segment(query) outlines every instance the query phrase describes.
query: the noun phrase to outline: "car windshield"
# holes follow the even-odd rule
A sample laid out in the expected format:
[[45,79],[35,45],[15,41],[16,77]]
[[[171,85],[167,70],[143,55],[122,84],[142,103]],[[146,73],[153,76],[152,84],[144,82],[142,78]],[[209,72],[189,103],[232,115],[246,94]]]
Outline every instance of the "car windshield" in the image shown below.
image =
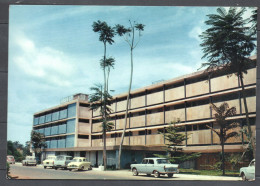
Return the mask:
[[54,157],[49,157],[46,159],[50,160],[54,160],[56,158]]
[[72,162],[79,162],[79,159],[73,159]]
[[170,163],[168,159],[158,159],[157,162],[159,164],[169,164]]
[[58,155],[57,160],[64,160],[64,157],[63,156],[59,156]]
[[15,158],[11,156],[8,156],[9,157],[7,158],[11,160]]

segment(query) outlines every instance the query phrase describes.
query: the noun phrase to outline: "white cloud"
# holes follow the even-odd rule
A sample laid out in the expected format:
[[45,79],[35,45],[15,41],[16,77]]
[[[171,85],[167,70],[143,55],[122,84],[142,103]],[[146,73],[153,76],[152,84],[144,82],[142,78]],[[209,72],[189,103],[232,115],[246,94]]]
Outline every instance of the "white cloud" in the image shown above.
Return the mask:
[[22,34],[17,34],[14,45],[16,45],[21,52],[14,54],[11,58],[18,67],[26,74],[31,77],[44,79],[48,83],[58,86],[68,86],[71,84],[69,78],[75,71],[75,67],[73,64],[73,59],[66,55],[62,52],[52,48],[48,47],[37,47],[34,42]]

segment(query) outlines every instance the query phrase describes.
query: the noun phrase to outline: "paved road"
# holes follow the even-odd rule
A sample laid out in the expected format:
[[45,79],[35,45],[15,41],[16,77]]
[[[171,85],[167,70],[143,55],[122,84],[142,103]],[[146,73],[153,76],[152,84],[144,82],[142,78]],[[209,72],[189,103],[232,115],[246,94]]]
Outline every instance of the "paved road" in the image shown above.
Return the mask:
[[132,173],[128,170],[106,171],[91,170],[87,171],[72,171],[64,170],[44,169],[41,165],[33,166],[27,166],[25,167],[18,163],[14,164],[16,165],[11,165],[10,173],[20,177],[17,179],[82,179],[105,180],[174,180],[209,180],[238,181],[242,178],[234,177],[211,176],[192,175],[184,174],[175,174],[173,178],[168,178],[167,176],[159,178],[154,178],[153,176],[149,177],[143,174],[138,176],[132,176]]

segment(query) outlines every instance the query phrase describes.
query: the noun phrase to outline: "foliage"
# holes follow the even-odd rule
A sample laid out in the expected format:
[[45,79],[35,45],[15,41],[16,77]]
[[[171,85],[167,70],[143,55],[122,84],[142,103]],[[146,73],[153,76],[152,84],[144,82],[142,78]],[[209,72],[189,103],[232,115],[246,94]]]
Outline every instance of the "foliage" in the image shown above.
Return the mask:
[[25,147],[17,141],[13,142],[9,140],[7,142],[7,155],[11,155],[14,156],[15,160],[18,162],[22,161],[28,153],[27,154],[26,148],[27,147]]
[[252,64],[252,60],[248,58],[251,54],[255,47],[254,40],[255,42],[255,38],[249,31],[249,27],[245,26],[248,22],[247,20],[244,20],[242,16],[246,9],[244,8],[239,9],[233,7],[228,10],[228,12],[223,8],[218,8],[217,10],[218,14],[212,14],[206,15],[210,18],[204,23],[210,27],[199,36],[202,40],[201,46],[204,54],[202,58],[206,58],[208,62],[202,64],[202,67],[207,67],[207,71],[212,73],[216,71],[215,70],[224,68],[226,72],[232,73],[236,73],[238,76],[240,72],[247,73],[248,67]]
[[[256,65],[255,61],[251,60],[249,57],[255,48],[256,47],[255,43],[256,39],[255,35],[247,25],[250,20],[248,19],[243,19],[243,15],[246,10],[245,8],[239,8],[231,7],[227,12],[224,8],[217,8],[218,14],[211,14],[207,15],[209,19],[204,23],[210,27],[200,35],[202,42],[200,45],[202,48],[204,55],[201,57],[207,59],[207,62],[202,64],[201,68],[207,67],[205,72],[212,74],[213,73],[218,73],[221,71],[225,71],[226,74],[229,74],[228,77],[234,73],[239,78],[241,85],[242,90],[241,92],[244,104],[245,109],[247,126],[249,135],[250,143],[252,143],[254,157],[255,155],[255,141],[252,134],[249,118],[247,104],[243,79],[243,75],[247,73],[247,69],[251,67],[255,67]],[[254,16],[250,21],[254,21],[256,17]]]
[[185,153],[184,154],[182,144],[184,143],[182,142],[186,140],[186,135],[180,132],[183,131],[184,127],[178,126],[178,123],[176,122],[172,122],[170,126],[166,128],[166,132],[164,133],[159,132],[164,135],[166,141],[168,141],[166,150],[167,154],[168,155],[163,155],[155,154],[155,156],[169,159],[171,163],[177,163],[179,164],[186,161],[195,159],[199,157],[200,157],[201,153]]
[[213,124],[219,126],[219,130],[217,130],[207,125],[207,127],[211,129],[214,133],[216,133],[220,140],[221,145],[222,149],[222,153],[221,151],[222,157],[221,161],[222,163],[222,167],[223,175],[225,175],[225,159],[224,146],[226,141],[230,138],[239,136],[238,132],[234,131],[232,131],[233,129],[238,127],[239,125],[239,123],[235,121],[232,122],[227,120],[227,118],[236,115],[236,108],[234,107],[229,108],[229,105],[225,102],[218,107],[214,104],[212,102],[211,107],[215,112],[214,117],[213,117],[215,120]]
[[235,153],[237,154],[230,154],[227,159],[228,163],[229,161],[232,166],[232,170],[236,169],[235,168],[235,166],[237,166],[242,160],[241,154],[239,153]]
[[[130,26],[128,27],[118,24],[115,26],[116,34],[117,34],[122,37],[124,37],[124,39],[128,44],[130,48],[131,60],[131,67],[130,80],[129,84],[128,91],[126,106],[125,118],[123,131],[119,148],[118,163],[118,169],[122,168],[121,167],[121,157],[122,147],[124,140],[125,133],[126,129],[128,112],[129,106],[129,101],[131,88],[132,84],[133,70],[133,51],[134,49],[138,44],[140,40],[141,36],[141,31],[145,31],[144,30],[145,25],[134,22],[132,25],[132,23],[129,19],[129,22]],[[136,36],[135,34],[136,30],[139,34],[138,35],[138,41],[136,41]]]
[[33,130],[32,129],[31,136],[31,141],[32,149],[34,150],[36,158],[37,157],[38,157],[38,161],[41,162],[41,153],[43,149],[47,147],[47,145],[44,137],[45,137],[44,135],[40,133]]

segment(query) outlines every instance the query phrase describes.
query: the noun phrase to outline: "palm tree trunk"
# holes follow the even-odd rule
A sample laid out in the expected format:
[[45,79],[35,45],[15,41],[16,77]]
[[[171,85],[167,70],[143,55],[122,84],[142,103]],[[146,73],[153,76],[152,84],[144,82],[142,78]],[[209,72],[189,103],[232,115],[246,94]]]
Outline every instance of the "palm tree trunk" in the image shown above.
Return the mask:
[[107,164],[106,148],[106,131],[107,130],[103,129],[103,156],[104,170],[106,170]]
[[121,140],[119,148],[118,163],[118,169],[122,168],[121,167],[121,157],[122,147],[124,140],[125,132],[127,124],[127,119],[129,106],[130,94],[132,82],[133,72],[133,48],[131,48],[131,69],[130,80],[128,92],[126,107],[125,119],[124,123],[124,127],[123,132],[121,138]]
[[[105,171],[107,166],[106,149],[106,127],[104,125],[106,125],[107,120],[106,111],[106,98],[105,94],[107,90],[106,79],[106,67],[105,64],[103,68],[104,76],[104,98],[103,115],[103,123],[104,121],[103,125],[103,157],[104,169]],[[106,59],[106,44],[104,41],[104,63]]]
[[255,142],[253,137],[251,128],[249,120],[249,117],[247,103],[245,93],[245,91],[244,84],[241,72],[239,74],[239,77],[241,84],[242,91],[241,91],[243,99],[245,111],[246,117],[246,121],[249,135],[250,139],[249,139],[251,143],[253,150],[253,155],[255,159]]
[[224,148],[224,139],[221,139],[222,153],[222,175],[225,175],[225,161]]

